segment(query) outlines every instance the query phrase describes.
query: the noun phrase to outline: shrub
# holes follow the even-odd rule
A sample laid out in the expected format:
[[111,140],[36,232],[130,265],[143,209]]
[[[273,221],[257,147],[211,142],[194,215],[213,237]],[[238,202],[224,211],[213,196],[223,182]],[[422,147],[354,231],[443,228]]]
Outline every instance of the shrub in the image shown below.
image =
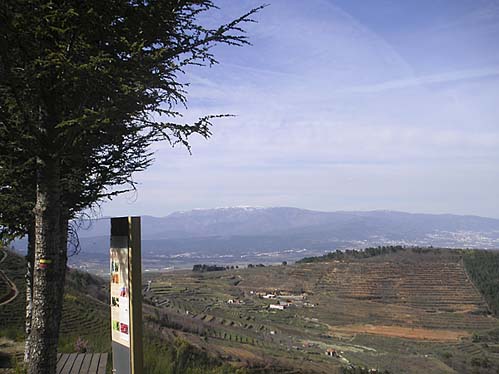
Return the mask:
[[86,353],[88,350],[89,352],[89,344],[88,340],[84,339],[83,338],[79,336],[76,340],[75,343],[75,352],[80,353]]

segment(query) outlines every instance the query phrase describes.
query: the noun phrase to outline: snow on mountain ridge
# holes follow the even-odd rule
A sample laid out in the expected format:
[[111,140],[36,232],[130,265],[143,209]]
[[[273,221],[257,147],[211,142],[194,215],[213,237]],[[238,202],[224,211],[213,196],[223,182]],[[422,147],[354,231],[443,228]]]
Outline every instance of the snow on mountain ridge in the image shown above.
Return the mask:
[[195,212],[199,212],[222,211],[234,210],[253,211],[260,210],[269,209],[273,207],[250,206],[246,206],[242,205],[240,206],[217,207],[213,208],[194,208],[190,210],[176,211],[169,214],[169,216],[173,215],[182,214],[189,214]]

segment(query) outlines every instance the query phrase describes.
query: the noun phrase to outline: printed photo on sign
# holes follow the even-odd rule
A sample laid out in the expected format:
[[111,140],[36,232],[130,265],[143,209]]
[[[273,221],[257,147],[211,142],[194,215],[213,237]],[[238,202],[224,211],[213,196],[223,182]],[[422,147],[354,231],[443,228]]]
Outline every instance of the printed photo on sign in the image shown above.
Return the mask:
[[129,299],[124,297],[120,297],[119,304],[120,304],[119,311],[119,320],[121,323],[128,324],[129,322]]
[[120,297],[128,297],[128,291],[126,287],[122,287],[120,290]]
[[121,323],[120,326],[120,332],[124,334],[128,334],[128,325],[123,323]]

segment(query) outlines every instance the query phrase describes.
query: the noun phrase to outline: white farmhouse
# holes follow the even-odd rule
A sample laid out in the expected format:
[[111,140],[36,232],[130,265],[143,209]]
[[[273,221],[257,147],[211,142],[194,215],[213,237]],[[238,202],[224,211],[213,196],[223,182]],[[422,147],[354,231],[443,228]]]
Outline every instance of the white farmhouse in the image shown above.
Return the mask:
[[275,304],[271,304],[270,306],[269,304],[269,309],[283,310],[287,307],[285,305]]

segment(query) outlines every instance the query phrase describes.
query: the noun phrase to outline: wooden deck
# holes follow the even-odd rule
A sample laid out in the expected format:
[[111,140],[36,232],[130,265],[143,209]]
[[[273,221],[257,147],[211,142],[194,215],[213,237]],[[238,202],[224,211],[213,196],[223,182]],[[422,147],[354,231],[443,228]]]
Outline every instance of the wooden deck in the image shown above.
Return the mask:
[[105,374],[106,372],[108,353],[73,353],[69,354],[58,354],[57,371],[56,369],[57,374]]

